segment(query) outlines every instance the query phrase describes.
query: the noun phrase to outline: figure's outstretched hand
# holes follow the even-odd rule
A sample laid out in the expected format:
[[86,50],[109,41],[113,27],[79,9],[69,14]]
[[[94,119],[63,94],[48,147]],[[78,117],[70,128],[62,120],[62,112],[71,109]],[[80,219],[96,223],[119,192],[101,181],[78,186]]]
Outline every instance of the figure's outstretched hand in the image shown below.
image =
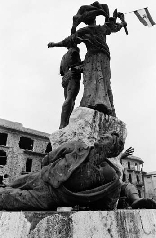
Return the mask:
[[49,42],[48,44],[48,48],[55,47],[55,43],[53,42]]
[[134,148],[130,147],[124,152],[126,156],[131,155],[133,154],[134,150]]
[[134,150],[134,148],[130,147],[122,154],[121,160],[122,159],[128,156],[133,154]]

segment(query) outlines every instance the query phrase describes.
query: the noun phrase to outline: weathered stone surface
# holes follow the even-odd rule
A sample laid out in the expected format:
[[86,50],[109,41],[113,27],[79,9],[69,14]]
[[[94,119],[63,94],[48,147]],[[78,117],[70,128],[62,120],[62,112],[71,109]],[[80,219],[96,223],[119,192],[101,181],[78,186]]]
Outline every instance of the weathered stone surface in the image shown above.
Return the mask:
[[24,213],[20,212],[0,212],[0,237],[3,238],[26,238],[28,235],[30,230],[31,224],[25,217]]
[[[128,210],[106,211],[85,211],[73,212],[48,212],[47,214],[44,212],[0,212],[0,237],[3,238],[83,238],[140,238],[152,238],[156,237],[156,210],[143,210]],[[39,222],[33,227],[34,220]]]
[[[100,137],[106,133],[113,131],[117,132],[124,144],[127,134],[127,132],[125,123],[115,117],[109,116],[95,110],[83,107],[78,107],[72,113],[70,118],[69,125],[66,127],[51,134],[50,139],[52,146],[53,149],[55,149],[64,142],[76,140],[83,141],[86,145],[91,146],[93,146],[95,141],[100,138]],[[118,157],[114,158],[110,158],[110,161],[116,165],[119,169],[121,173],[121,178],[122,180],[123,168],[123,167],[120,162],[120,154]]]
[[[0,173],[1,179],[3,176],[3,184],[8,185],[21,175],[22,172],[26,172],[26,163],[28,158],[32,159],[32,163],[31,170],[33,172],[39,171],[41,168],[41,163],[42,159],[45,155],[46,148],[49,143],[49,134],[47,133],[42,132],[23,127],[24,126],[20,123],[8,121],[9,120],[0,119],[0,133],[5,133],[7,137],[6,142],[6,143],[0,145],[0,150],[5,153],[6,153],[6,164],[0,163]],[[19,144],[20,140],[21,137],[25,137],[29,138],[33,140],[33,148],[32,150],[20,148]]]
[[94,142],[106,133],[112,131],[116,131],[122,139],[124,143],[127,135],[127,133],[125,125],[122,121],[115,117],[109,116],[95,110],[83,107],[79,107],[75,109],[71,115],[70,119],[69,124],[68,126],[55,132],[51,134],[50,139],[52,146],[53,149],[57,148],[59,145],[65,142],[75,140],[83,141],[86,145],[91,146],[95,143]]
[[29,238],[41,238],[45,237],[50,238],[72,238],[72,228],[70,214],[69,214],[66,216],[63,215],[58,213],[59,214],[53,214],[52,216],[48,216],[41,220],[35,229],[30,233]]

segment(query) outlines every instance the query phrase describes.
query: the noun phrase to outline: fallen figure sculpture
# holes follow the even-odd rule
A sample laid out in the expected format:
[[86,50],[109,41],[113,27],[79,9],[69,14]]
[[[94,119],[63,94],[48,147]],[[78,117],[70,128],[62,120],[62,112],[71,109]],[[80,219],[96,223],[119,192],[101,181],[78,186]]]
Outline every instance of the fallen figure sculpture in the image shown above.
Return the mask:
[[[9,210],[13,211],[28,210],[55,210],[59,207],[73,207],[77,206],[82,207],[89,207],[90,210],[112,210],[116,209],[121,190],[122,183],[120,178],[121,174],[117,167],[110,162],[108,158],[117,156],[123,149],[123,144],[119,138],[118,133],[113,132],[104,135],[99,141],[94,143],[94,146],[88,147],[83,142],[77,141],[73,141],[63,144],[45,156],[42,162],[43,168],[38,172],[32,172],[26,175],[21,176],[17,179],[8,187],[0,188],[0,210]],[[153,202],[149,208],[155,208],[155,203]],[[137,201],[136,196],[132,196],[132,201]],[[129,189],[127,194],[131,194],[131,189]],[[144,206],[142,201],[142,207]]]

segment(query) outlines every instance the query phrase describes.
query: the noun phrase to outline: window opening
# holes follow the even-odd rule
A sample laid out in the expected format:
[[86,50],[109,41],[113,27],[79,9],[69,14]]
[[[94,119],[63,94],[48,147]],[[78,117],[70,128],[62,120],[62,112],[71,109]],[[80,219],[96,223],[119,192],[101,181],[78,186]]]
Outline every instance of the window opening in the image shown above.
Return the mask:
[[3,176],[0,176],[0,185],[4,184],[3,183]]
[[123,174],[123,182],[127,181],[126,180],[126,176],[124,172]]
[[2,145],[6,146],[8,134],[6,133],[0,133],[0,145]]
[[137,177],[137,181],[139,184],[140,180],[138,174],[136,177]]
[[139,198],[141,198],[141,191],[139,189],[138,192]]
[[27,157],[26,166],[26,172],[31,172],[32,164],[32,159],[28,158]]
[[25,137],[20,137],[19,146],[21,149],[30,150],[34,149],[33,148],[33,140],[31,138]]
[[2,150],[0,150],[0,165],[4,165],[2,166],[6,165],[7,159],[6,152]]
[[50,142],[49,142],[46,148],[45,153],[50,153],[48,152],[52,151],[52,147]]
[[132,177],[130,173],[129,176],[129,182],[132,183]]

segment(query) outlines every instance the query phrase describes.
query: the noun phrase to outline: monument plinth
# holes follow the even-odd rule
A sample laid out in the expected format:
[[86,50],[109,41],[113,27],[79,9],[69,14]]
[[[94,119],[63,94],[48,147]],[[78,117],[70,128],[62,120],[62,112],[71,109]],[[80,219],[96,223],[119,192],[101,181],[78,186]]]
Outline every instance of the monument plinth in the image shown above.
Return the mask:
[[119,136],[124,145],[126,139],[127,133],[126,127],[125,123],[120,120],[116,117],[111,116],[103,113],[96,110],[84,107],[76,107],[78,108],[74,109],[70,117],[69,123],[66,127],[56,131],[56,132],[52,133],[50,137],[50,141],[53,149],[55,149],[63,143],[71,141],[76,141],[76,140],[84,142],[87,146],[93,146],[96,141],[97,141],[106,134],[113,132],[116,132]]
[[51,212],[45,213],[47,212],[0,212],[0,237],[3,238],[70,238],[110,238],[144,238],[148,237],[152,238],[156,237],[156,228],[155,224],[156,216],[156,210],[141,209],[143,210],[128,210],[106,211],[102,211],[74,212],[76,213],[71,212],[57,213]]

